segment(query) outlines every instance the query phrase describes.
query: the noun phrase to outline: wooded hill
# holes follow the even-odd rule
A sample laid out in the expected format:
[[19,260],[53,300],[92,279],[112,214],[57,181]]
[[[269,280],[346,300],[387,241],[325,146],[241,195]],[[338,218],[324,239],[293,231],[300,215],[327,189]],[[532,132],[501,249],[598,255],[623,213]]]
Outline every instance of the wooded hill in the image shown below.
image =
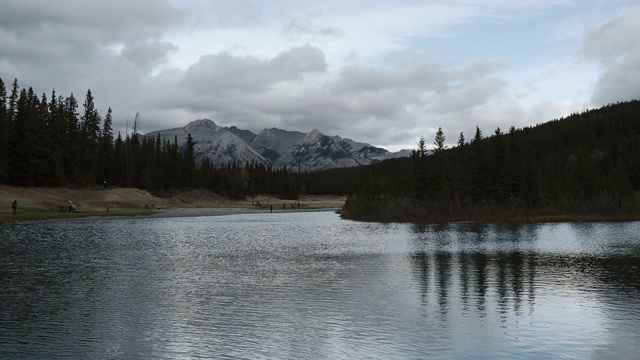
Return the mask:
[[505,134],[498,127],[492,135],[485,138],[478,127],[471,142],[466,142],[462,133],[455,148],[447,149],[444,145],[445,135],[439,130],[434,142],[435,147],[431,156],[426,150],[425,140],[421,139],[410,158],[386,161],[366,168],[353,169],[342,182],[348,183],[350,178],[368,179],[353,188],[355,195],[348,198],[344,215],[352,218],[397,221],[495,220],[516,221],[554,218],[563,219],[563,215],[572,214],[577,218],[587,215],[597,215],[603,219],[627,219],[638,215],[640,191],[640,101],[630,101],[606,106],[535,126],[518,129],[513,127]]

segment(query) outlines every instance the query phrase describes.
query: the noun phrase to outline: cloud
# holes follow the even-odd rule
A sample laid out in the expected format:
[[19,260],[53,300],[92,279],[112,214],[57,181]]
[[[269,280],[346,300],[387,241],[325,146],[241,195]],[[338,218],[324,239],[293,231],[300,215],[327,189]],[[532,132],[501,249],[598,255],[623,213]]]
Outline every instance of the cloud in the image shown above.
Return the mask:
[[262,59],[252,56],[236,56],[226,53],[202,56],[199,61],[187,70],[182,85],[187,89],[200,95],[205,94],[214,94],[222,92],[238,92],[253,93],[269,91],[277,82],[299,80],[304,74],[314,72],[323,72],[328,67],[321,49],[306,45],[305,46],[292,48],[271,59]]
[[[525,126],[546,121],[582,109],[589,97],[597,104],[637,97],[640,55],[632,35],[640,33],[637,22],[638,7],[626,7],[617,17],[585,31],[577,60],[574,53],[539,50],[549,46],[576,46],[573,35],[560,42],[539,41],[558,32],[558,22],[545,23],[556,8],[555,1],[495,2],[461,0],[453,2],[407,0],[391,3],[386,1],[356,2],[305,2],[281,0],[263,4],[253,1],[135,0],[63,0],[47,3],[37,0],[7,0],[0,10],[0,75],[7,84],[16,76],[20,86],[33,86],[35,90],[75,96],[81,100],[87,89],[91,89],[101,114],[113,107],[114,127],[122,127],[140,111],[142,132],[181,126],[195,119],[207,117],[226,127],[233,125],[256,132],[273,127],[306,132],[316,128],[324,132],[395,149],[414,146],[420,135],[430,140],[439,126],[453,144],[462,130],[469,138],[477,124],[486,135],[499,126],[505,131],[510,125]],[[538,24],[549,33],[523,32],[521,21]],[[582,6],[559,0],[565,12]]]
[[289,40],[296,41],[302,40],[307,42],[320,41],[325,41],[342,37],[345,35],[345,31],[337,27],[320,25],[307,18],[293,18],[283,23],[281,32],[282,36]]
[[625,8],[614,18],[607,21],[600,25],[587,29],[581,44],[581,51],[584,56],[600,64],[602,72],[595,84],[591,102],[597,107],[611,102],[622,101],[640,98],[640,48],[638,44],[637,36],[640,32],[640,23],[638,19],[640,15],[640,5]]

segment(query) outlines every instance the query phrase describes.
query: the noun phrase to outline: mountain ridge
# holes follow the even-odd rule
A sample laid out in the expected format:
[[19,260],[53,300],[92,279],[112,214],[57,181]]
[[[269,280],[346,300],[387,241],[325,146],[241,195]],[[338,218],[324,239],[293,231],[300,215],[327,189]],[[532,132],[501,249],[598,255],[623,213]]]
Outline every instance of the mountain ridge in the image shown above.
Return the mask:
[[177,138],[178,144],[183,151],[186,147],[186,138],[190,133],[194,141],[194,155],[197,163],[202,163],[206,157],[216,167],[233,162],[245,163],[254,162],[284,168],[291,171],[299,170],[312,172],[330,169],[372,164],[391,158],[408,156],[409,150],[392,153],[385,149],[338,136],[329,136],[316,129],[306,133],[275,128],[265,129],[258,134],[234,126],[224,127],[216,124],[213,120],[204,118],[192,121],[182,127],[151,131],[144,135],[148,138],[154,138],[158,136],[171,142]]

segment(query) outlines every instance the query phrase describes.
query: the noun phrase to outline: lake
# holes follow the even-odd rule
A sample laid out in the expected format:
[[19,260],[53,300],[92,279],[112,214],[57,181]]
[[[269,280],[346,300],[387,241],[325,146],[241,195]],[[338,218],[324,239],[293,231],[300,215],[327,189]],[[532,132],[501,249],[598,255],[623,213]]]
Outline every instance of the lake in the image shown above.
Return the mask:
[[561,358],[630,359],[640,355],[640,222],[498,225],[454,224],[426,225],[364,223],[342,220],[332,212],[264,213],[206,217],[44,222],[0,227],[0,359],[109,358],[140,359],[220,358],[227,359],[390,359],[454,358],[519,359]]

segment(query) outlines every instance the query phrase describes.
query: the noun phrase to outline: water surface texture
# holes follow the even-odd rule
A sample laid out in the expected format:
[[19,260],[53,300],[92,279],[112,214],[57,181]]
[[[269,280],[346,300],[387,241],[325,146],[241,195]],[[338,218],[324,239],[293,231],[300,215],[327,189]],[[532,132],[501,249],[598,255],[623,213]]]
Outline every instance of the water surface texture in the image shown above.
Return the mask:
[[332,212],[290,213],[189,218],[56,222],[0,227],[0,359],[110,358],[143,359],[217,358],[228,359],[357,359],[480,358],[493,359],[588,358],[635,359],[640,352],[640,223],[583,223],[504,225],[455,224],[420,226],[400,224],[375,224],[344,221]]

